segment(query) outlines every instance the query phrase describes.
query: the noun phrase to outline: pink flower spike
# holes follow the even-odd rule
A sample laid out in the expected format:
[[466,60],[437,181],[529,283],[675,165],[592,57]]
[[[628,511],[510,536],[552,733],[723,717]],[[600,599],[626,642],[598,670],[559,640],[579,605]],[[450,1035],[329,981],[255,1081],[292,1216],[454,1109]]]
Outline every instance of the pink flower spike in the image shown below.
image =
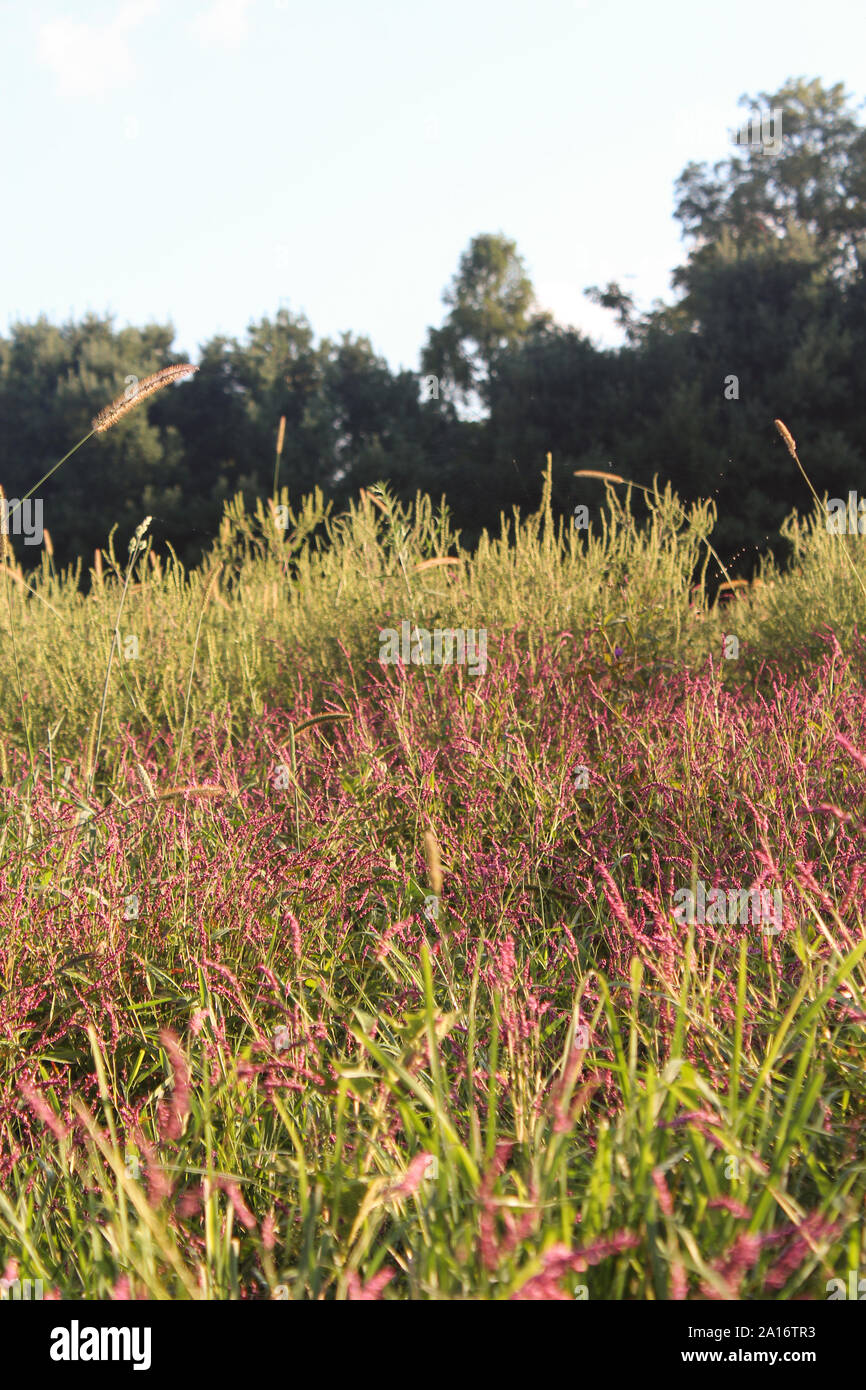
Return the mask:
[[365,1285],[361,1284],[358,1274],[354,1271],[350,1272],[347,1280],[349,1301],[379,1301],[383,1290],[397,1272],[392,1268],[388,1267],[381,1270]]
[[402,1180],[389,1190],[388,1197],[392,1199],[411,1196],[417,1191],[426,1173],[431,1160],[434,1156],[427,1152],[422,1152],[412,1160]]
[[47,1126],[58,1140],[66,1139],[69,1131],[45,1100],[43,1096],[25,1081],[20,1081],[19,1089],[36,1116]]
[[866,755],[860,752],[853,743],[840,733],[836,732],[834,736],[836,740],[850,757],[853,759],[862,770],[866,770]]

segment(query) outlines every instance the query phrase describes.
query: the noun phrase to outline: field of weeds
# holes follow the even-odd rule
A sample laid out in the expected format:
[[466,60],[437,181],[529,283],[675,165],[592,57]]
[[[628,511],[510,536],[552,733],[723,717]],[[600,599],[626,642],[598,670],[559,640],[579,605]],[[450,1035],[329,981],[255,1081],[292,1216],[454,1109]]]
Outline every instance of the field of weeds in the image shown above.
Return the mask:
[[[6,1278],[42,1280],[47,1298],[825,1299],[828,1283],[866,1265],[861,1233],[866,1103],[866,662],[857,539],[828,535],[820,517],[789,523],[793,565],[711,603],[704,583],[713,513],[656,490],[643,527],[611,485],[603,532],[579,536],[542,507],[469,555],[427,498],[406,511],[377,489],[336,520],[315,496],[294,511],[232,505],[210,559],[194,574],[147,547],[96,556],[86,593],[46,555],[34,576],[7,557],[0,585],[0,1252]],[[379,664],[380,631],[402,624],[486,630],[487,665]]]

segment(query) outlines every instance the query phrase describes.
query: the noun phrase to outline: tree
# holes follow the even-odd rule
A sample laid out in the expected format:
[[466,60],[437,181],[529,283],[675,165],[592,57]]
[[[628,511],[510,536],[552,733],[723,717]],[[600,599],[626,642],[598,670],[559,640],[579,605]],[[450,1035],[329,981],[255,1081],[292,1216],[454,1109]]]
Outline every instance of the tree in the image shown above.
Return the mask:
[[[547,453],[552,452],[554,465],[553,504],[571,510],[574,485],[572,474],[576,468],[606,469],[621,431],[619,405],[629,394],[630,364],[628,354],[599,351],[580,332],[555,325],[538,325],[522,342],[497,355],[489,385],[490,415],[485,431],[484,452],[486,460],[482,489],[489,513],[491,499],[508,515],[516,504],[524,511],[537,507],[541,475]],[[600,486],[592,488],[593,506],[604,492]]]
[[776,537],[779,521],[794,504],[811,511],[811,496],[778,449],[771,421],[779,415],[791,422],[820,490],[843,494],[862,475],[864,424],[861,363],[866,336],[862,312],[866,239],[866,134],[851,114],[843,89],[798,79],[748,105],[782,110],[782,141],[776,153],[745,146],[712,168],[690,163],[677,183],[677,214],[690,250],[672,278],[680,298],[638,318],[615,284],[595,298],[617,312],[635,350],[630,434],[617,444],[619,470],[645,484],[656,467],[686,497],[715,496],[720,514],[715,537],[724,556],[749,562]]
[[615,315],[618,323],[625,333],[630,342],[636,341],[639,336],[639,319],[633,297],[623,291],[616,281],[609,283],[603,290],[595,286],[588,287],[584,292],[589,300],[603,308],[611,310]]
[[491,371],[497,354],[512,347],[524,339],[533,327],[552,320],[536,308],[534,291],[515,243],[502,235],[484,234],[474,237],[461,258],[458,272],[442,299],[450,311],[442,327],[430,329],[421,359],[422,374],[435,376],[447,399],[463,405],[487,404]]
[[[803,79],[790,80],[774,93],[760,93],[756,102],[742,96],[740,105],[782,111],[782,136],[780,150],[771,154],[758,145],[744,146],[708,171],[706,164],[690,163],[678,180],[676,215],[687,238],[696,246],[718,243],[723,228],[728,228],[739,243],[754,245],[785,236],[796,226],[812,236],[820,258],[832,272],[847,281],[863,272],[866,249],[866,130],[857,122],[841,83],[826,89],[818,79],[808,82]],[[688,274],[688,265],[675,276],[675,283],[683,283]]]

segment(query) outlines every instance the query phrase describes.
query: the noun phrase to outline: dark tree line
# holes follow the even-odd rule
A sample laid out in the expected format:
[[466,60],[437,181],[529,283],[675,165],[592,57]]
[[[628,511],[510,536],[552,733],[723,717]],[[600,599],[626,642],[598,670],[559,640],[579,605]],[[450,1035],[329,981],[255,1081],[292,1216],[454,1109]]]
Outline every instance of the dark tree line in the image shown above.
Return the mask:
[[[585,502],[592,513],[603,501],[603,484],[573,478],[575,469],[612,470],[641,484],[669,480],[684,499],[713,495],[718,505],[717,547],[744,572],[757,550],[778,544],[778,524],[793,505],[810,508],[811,498],[772,426],[777,415],[790,424],[817,489],[841,497],[866,482],[866,136],[842,88],[798,80],[747,105],[783,109],[782,143],[774,154],[743,146],[712,168],[690,163],[677,183],[675,214],[683,230],[687,258],[674,275],[677,300],[642,313],[616,283],[586,291],[625,329],[625,347],[603,351],[541,310],[516,245],[500,234],[473,238],[444,297],[446,318],[428,333],[417,372],[393,373],[364,336],[316,341],[309,322],[284,310],[249,327],[245,343],[218,336],[203,346],[195,378],[161,393],[89,444],[39,490],[59,565],[93,552],[116,522],[125,540],[146,513],[154,516],[153,534],[193,562],[217,531],[224,501],[241,489],[248,499],[271,492],[278,421],[286,420],[281,476],[295,499],[318,484],[340,507],[362,486],[385,480],[404,501],[420,490],[445,498],[468,542],[514,507],[536,507],[546,453],[554,458],[554,502],[564,513]],[[126,383],[179,360],[170,325],[114,330],[111,320],[90,316],[76,324],[17,324],[0,343],[0,478],[8,497],[21,497],[90,427],[90,420]],[[18,542],[14,546],[26,564],[39,554]]]

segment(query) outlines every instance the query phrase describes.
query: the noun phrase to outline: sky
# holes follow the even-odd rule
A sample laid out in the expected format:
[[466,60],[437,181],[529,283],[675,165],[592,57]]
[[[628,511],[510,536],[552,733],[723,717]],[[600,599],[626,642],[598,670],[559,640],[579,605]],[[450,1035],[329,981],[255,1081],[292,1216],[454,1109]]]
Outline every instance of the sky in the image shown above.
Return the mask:
[[674,212],[675,180],[690,160],[716,162],[732,151],[730,134],[749,114],[739,103],[797,76],[844,84],[858,108],[863,101],[866,13],[860,0],[789,1],[784,7],[732,0],[722,7],[682,0],[441,0],[429,6],[394,0],[143,0],[0,0],[0,100],[3,215],[0,219],[0,333],[44,314],[54,323],[110,312],[119,326],[172,322],[175,348],[196,362],[200,346],[218,333],[244,341],[246,326],[283,308],[306,315],[317,338],[364,334],[393,369],[417,370],[427,330],[446,317],[442,298],[473,235],[503,232],[518,244],[542,307],[607,347],[622,341],[613,316],[585,299],[584,289],[617,280],[642,309],[671,298],[670,272],[686,258]]

